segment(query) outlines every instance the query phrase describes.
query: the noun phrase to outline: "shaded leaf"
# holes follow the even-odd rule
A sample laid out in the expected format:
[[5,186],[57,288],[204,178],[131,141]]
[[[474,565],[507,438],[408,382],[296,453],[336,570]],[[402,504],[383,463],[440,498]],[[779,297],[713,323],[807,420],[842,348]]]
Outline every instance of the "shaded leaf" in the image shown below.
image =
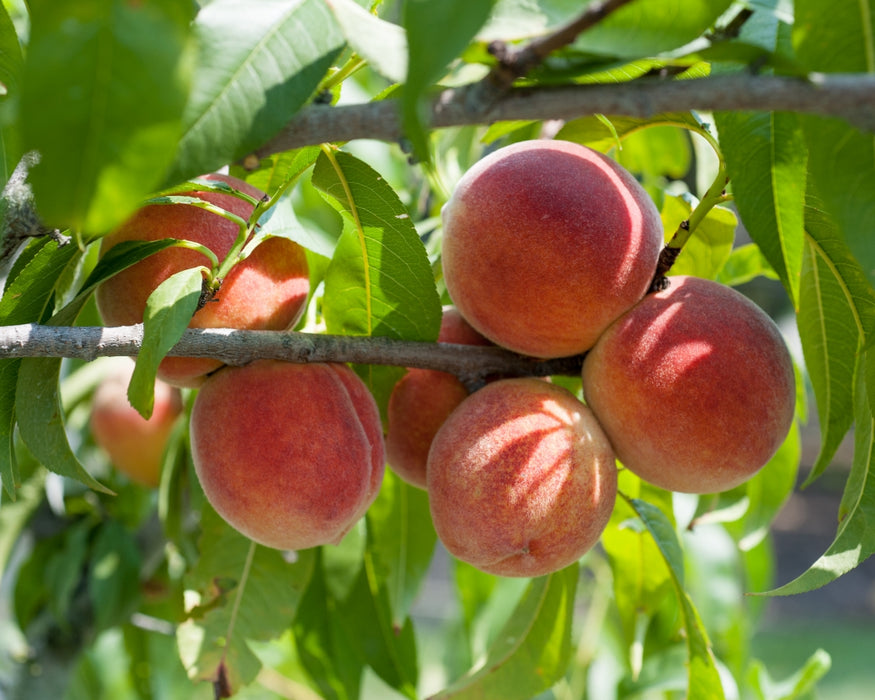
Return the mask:
[[188,88],[187,63],[184,59],[191,16],[191,4],[165,0],[137,4],[121,0],[39,0],[29,3],[31,30],[24,72],[20,122],[26,150],[36,149],[41,155],[41,162],[29,175],[42,218],[49,226],[101,233],[113,228],[135,209],[141,199],[161,183],[176,151]]
[[[778,277],[758,246],[753,243],[747,243],[733,249],[717,277],[717,281],[728,286],[738,286],[760,276],[777,280]],[[799,285],[802,290],[804,285]]]
[[359,56],[368,61],[370,67],[380,75],[396,83],[404,82],[408,73],[408,50],[406,34],[402,27],[379,18],[366,10],[353,0],[325,0],[334,14],[347,41]]
[[502,698],[506,700],[527,700],[548,689],[565,674],[571,655],[571,632],[575,594],[580,567],[576,563],[558,572],[532,580],[504,628],[490,649],[483,665],[434,696],[434,700],[445,698]]
[[196,85],[184,113],[182,137],[170,181],[175,181],[213,171],[246,155],[275,135],[312,95],[342,48],[343,38],[332,14],[322,0],[213,0],[198,13],[194,26],[198,49],[193,81]]
[[103,630],[122,623],[135,611],[140,599],[139,581],[141,565],[141,558],[136,539],[118,521],[108,520],[98,528],[89,558],[88,589],[95,613],[97,628]]
[[750,671],[751,685],[759,700],[795,700],[809,696],[818,681],[824,677],[831,668],[831,657],[824,649],[819,649],[808,658],[802,668],[783,681],[776,682],[772,679],[765,666],[759,661],[754,662]]

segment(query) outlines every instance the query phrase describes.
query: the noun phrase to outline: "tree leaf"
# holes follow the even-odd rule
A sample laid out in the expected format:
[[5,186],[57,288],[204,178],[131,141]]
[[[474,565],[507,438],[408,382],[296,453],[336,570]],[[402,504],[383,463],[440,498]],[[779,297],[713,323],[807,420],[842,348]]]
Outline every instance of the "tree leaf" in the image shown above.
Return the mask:
[[[805,137],[810,156],[810,177],[815,192],[820,198],[865,271],[871,284],[875,285],[875,248],[871,244],[871,221],[875,220],[875,194],[871,185],[875,175],[875,134],[862,132],[851,127],[843,120],[806,116],[802,119]],[[875,72],[875,0],[862,0],[837,4],[825,3],[814,0],[796,0],[793,42],[797,58],[806,70],[824,72]]]
[[[15,124],[20,97],[23,60],[20,42],[12,20],[4,4],[0,8],[0,81],[7,94],[0,96],[0,161],[0,181],[5,185],[22,155],[20,140],[20,133]],[[5,209],[5,202],[0,205],[0,213]]]
[[831,667],[831,657],[824,649],[819,649],[806,660],[802,668],[783,681],[776,682],[772,679],[764,665],[758,661],[753,662],[749,675],[751,682],[751,686],[761,700],[793,700],[809,697],[817,682],[825,676]]
[[763,594],[769,596],[798,594],[820,588],[853,569],[875,552],[875,447],[875,419],[869,401],[867,384],[864,371],[859,373],[854,399],[854,455],[851,472],[846,482],[839,513],[840,522],[834,540],[824,553],[801,575],[789,582]]
[[264,641],[276,638],[291,625],[304,591],[313,572],[315,557],[313,549],[286,555],[280,551],[257,545],[224,522],[208,504],[204,504],[201,514],[200,558],[186,576],[186,589],[200,594],[200,604],[189,612],[189,617],[178,629],[177,638],[182,661],[192,679],[216,682],[226,680],[231,691],[235,691],[255,678],[261,664],[250,647],[249,641]]
[[[733,246],[737,221],[735,214],[729,209],[717,206],[711,209],[695,230],[671,269],[671,274],[690,275],[711,279],[715,279],[729,258]],[[689,219],[692,209],[691,205],[681,198],[667,195],[664,199],[661,215],[666,233],[666,237],[670,238],[684,220]]]
[[132,405],[147,420],[152,414],[154,402],[154,389],[158,366],[169,350],[179,341],[197,309],[203,286],[203,274],[200,268],[191,268],[175,273],[158,285],[148,298],[144,312],[142,343],[128,390],[128,397]]
[[777,280],[778,277],[758,246],[752,242],[735,247],[717,277],[717,281],[728,286],[738,286],[760,276]]
[[316,160],[321,151],[318,146],[310,146],[299,149],[281,153],[262,159],[255,170],[248,170],[238,165],[233,165],[230,169],[230,174],[243,180],[256,187],[273,199],[287,190],[291,183],[295,182]]
[[865,273],[824,211],[811,199],[806,210],[806,236],[799,312],[797,322],[806,366],[815,394],[822,438],[818,456],[805,483],[810,483],[819,476],[830,462],[853,420],[853,397],[848,388],[854,385],[858,357],[867,335],[875,332],[875,291],[868,283]]
[[390,606],[393,613],[393,622],[398,628],[409,614],[411,606],[428,571],[437,539],[431,520],[426,492],[408,484],[387,470],[379,495],[368,511],[368,547],[374,558],[375,572],[378,578],[388,589]]
[[[312,182],[342,216],[344,229],[326,273],[323,309],[328,331],[335,334],[379,336],[411,340],[432,341],[436,339],[440,324],[441,308],[428,255],[400,199],[382,177],[364,162],[342,151],[330,154],[326,150],[316,162]],[[382,409],[403,369],[370,365],[361,369],[365,380]]]
[[141,199],[160,184],[175,153],[188,87],[185,54],[191,15],[190,4],[166,0],[137,4],[121,0],[39,0],[29,3],[31,31],[24,71],[20,124],[26,149],[41,153],[41,163],[29,175],[42,218],[50,226],[102,233],[114,227],[136,208]]
[[343,38],[331,13],[322,0],[215,0],[201,9],[194,23],[194,33],[199,45],[193,82],[196,86],[185,110],[178,154],[169,180],[173,182],[212,171],[247,154],[278,133],[293,115],[311,96],[343,47]]
[[712,25],[731,4],[731,0],[638,0],[616,10],[595,26],[583,33],[573,45],[575,49],[605,56],[629,59],[648,57],[680,47],[696,38]]
[[139,581],[141,565],[140,553],[134,536],[116,520],[107,520],[98,528],[89,558],[88,590],[95,614],[96,624],[99,631],[124,623],[136,609],[140,599],[140,590]]
[[784,113],[719,112],[714,114],[736,205],[746,228],[780,277],[795,308],[799,303],[799,284],[804,234],[804,200],[806,189],[807,151],[800,122],[796,114]]
[[405,81],[408,71],[408,50],[406,34],[402,27],[379,18],[362,7],[353,0],[326,0],[349,44],[359,56],[366,60],[374,71],[393,82],[400,83]]
[[406,78],[401,102],[402,120],[406,136],[411,142],[418,157],[427,162],[431,159],[427,140],[423,98],[430,87],[442,78],[450,62],[461,54],[488,19],[495,0],[443,0],[439,3],[428,0],[408,0],[404,5],[402,24],[407,34],[408,57]]
[[717,700],[725,697],[719,674],[707,635],[698,613],[684,587],[684,571],[683,554],[677,536],[670,522],[658,507],[639,499],[629,499],[630,504],[653,537],[671,571],[672,580],[681,609],[686,633],[688,656],[688,683],[687,696],[688,700]]
[[580,566],[576,563],[555,573],[533,579],[502,631],[491,647],[483,665],[434,696],[432,700],[451,698],[501,698],[505,700],[527,700],[548,689],[565,674],[571,655],[571,633],[575,595]]

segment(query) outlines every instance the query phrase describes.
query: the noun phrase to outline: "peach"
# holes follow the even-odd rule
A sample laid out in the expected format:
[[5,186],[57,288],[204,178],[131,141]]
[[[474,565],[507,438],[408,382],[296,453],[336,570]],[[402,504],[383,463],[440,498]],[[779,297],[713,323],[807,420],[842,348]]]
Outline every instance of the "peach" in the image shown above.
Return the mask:
[[709,280],[676,275],[666,290],[649,295],[612,325],[586,357],[582,373],[585,399],[608,435],[622,464],[646,481],[669,490],[693,493],[712,493],[729,489],[749,479],[770,459],[785,438],[793,421],[795,402],[795,377],[791,358],[776,324],[755,304],[736,290]]
[[[216,296],[195,314],[190,324],[191,328],[234,328],[256,330],[283,330],[293,326],[301,316],[309,291],[308,265],[303,248],[290,240],[278,237],[265,240],[242,262],[236,265],[224,280]],[[205,245],[222,260],[228,253],[238,234],[238,226],[216,214],[187,204],[152,205],[140,209],[118,229],[104,238],[101,245],[101,255],[122,241],[135,240],[146,241],[173,238],[191,240]],[[103,321],[108,325],[130,325],[142,322],[147,298],[158,285],[173,274],[185,269],[210,264],[208,259],[197,251],[174,247],[155,254],[124,270],[102,284],[96,292],[96,302]],[[222,366],[219,360],[207,358],[182,358],[168,357],[160,364],[158,377],[180,387],[197,387],[208,373]],[[247,220],[254,207],[244,200],[229,194],[198,191],[187,194],[210,202]],[[205,177],[226,182],[243,192],[260,199],[263,193],[244,182],[226,175],[214,174]]]
[[[390,396],[387,409],[386,453],[389,465],[396,474],[409,484],[426,489],[426,466],[428,453],[433,437],[448,416],[469,394],[468,389],[455,375],[440,371],[414,368],[409,370],[396,384]],[[438,337],[438,342],[472,345],[492,345],[468,324],[454,307],[448,306],[443,309],[441,327]]]
[[499,575],[529,577],[551,573],[576,561],[597,542],[611,515],[616,497],[617,473],[612,447],[588,408],[566,389],[534,378],[499,379],[472,394],[452,413],[435,436],[428,458],[427,477],[431,513],[438,536],[451,554],[486,572]]
[[339,364],[296,364],[273,360],[259,360],[242,367],[225,367],[208,377],[199,390],[191,414],[191,452],[197,476],[211,505],[231,526],[258,543],[281,550],[302,549],[340,541],[365,512],[378,494],[384,471],[384,448],[378,407],[365,385],[349,367]]
[[447,289],[455,305],[473,327],[496,344],[519,353],[542,358],[569,356],[588,350],[608,325],[646,294],[652,280],[663,241],[662,223],[655,205],[635,179],[612,159],[582,145],[561,141],[537,140],[509,145],[486,156],[464,174],[443,209],[442,265]]
[[157,380],[154,389],[154,410],[148,421],[128,402],[127,389],[135,365],[127,358],[116,358],[105,363],[107,370],[94,392],[91,408],[90,427],[95,443],[106,452],[115,467],[134,481],[145,486],[155,487],[159,483],[163,455],[172,429],[182,410],[182,401],[179,389]]

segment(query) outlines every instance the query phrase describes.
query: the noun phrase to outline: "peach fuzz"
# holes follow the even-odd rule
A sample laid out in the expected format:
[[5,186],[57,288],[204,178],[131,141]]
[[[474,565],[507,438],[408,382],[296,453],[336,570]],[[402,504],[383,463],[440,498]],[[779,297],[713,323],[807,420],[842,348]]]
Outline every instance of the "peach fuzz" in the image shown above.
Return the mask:
[[155,384],[153,413],[147,421],[131,406],[127,397],[127,390],[135,365],[127,358],[114,358],[106,363],[106,372],[95,390],[91,406],[90,427],[95,443],[104,450],[115,467],[134,481],[144,486],[155,487],[159,484],[163,455],[172,429],[182,410],[181,391],[159,380]]
[[[426,489],[426,466],[429,448],[436,432],[450,414],[470,393],[456,375],[440,371],[414,368],[408,370],[393,389],[388,402],[386,442],[387,461],[392,470],[407,483],[422,489]],[[468,324],[454,307],[444,307],[438,342],[469,345],[492,345]]]
[[230,525],[259,544],[283,550],[303,549],[323,544],[336,543],[355,525],[379,493],[384,467],[384,450],[378,409],[368,389],[348,366],[337,364],[295,364],[272,360],[259,360],[242,367],[226,367],[207,377],[196,397],[191,414],[191,450],[197,476],[211,505]]
[[[190,328],[234,328],[254,330],[284,330],[294,325],[302,315],[309,291],[309,275],[305,251],[298,244],[284,238],[269,238],[263,242],[242,262],[236,265],[224,280],[216,296],[194,314]],[[140,209],[118,229],[105,237],[100,245],[102,255],[120,242],[131,240],[147,241],[171,238],[192,240],[208,247],[222,260],[228,253],[238,234],[238,226],[216,214],[187,204],[152,205]],[[208,259],[197,251],[174,247],[159,252],[122,271],[101,285],[95,294],[98,308],[105,325],[130,325],[142,322],[147,298],[158,285],[173,274],[185,269],[210,264]],[[170,358],[161,363],[159,377],[177,386],[197,387],[206,375],[221,366],[220,360],[205,358]],[[245,219],[252,214],[253,206],[241,198],[228,194],[198,191],[187,194],[214,204]],[[213,174],[205,178],[226,182],[241,191],[259,199],[265,195],[243,181],[225,175]]]
[[568,356],[588,350],[607,326],[641,298],[652,281],[663,240],[662,222],[654,203],[632,175],[608,157],[581,145],[563,141],[535,140],[512,144],[489,154],[466,172],[443,209],[442,267],[449,296],[469,323],[493,342],[515,352],[541,358]]
[[749,479],[771,458],[789,432],[795,409],[795,377],[791,357],[776,325],[760,308],[736,290],[709,280],[681,276],[670,277],[668,289],[648,296],[611,326],[585,359],[583,369],[584,396],[610,439],[620,462],[644,480],[668,490],[693,493],[712,493],[727,490]]
[[500,379],[471,394],[448,418],[435,437],[429,454],[427,472],[430,509],[438,536],[452,555],[486,572],[503,576],[532,577],[554,572],[576,561],[597,542],[611,515],[616,498],[617,472],[612,448],[589,409],[566,389],[532,378]]

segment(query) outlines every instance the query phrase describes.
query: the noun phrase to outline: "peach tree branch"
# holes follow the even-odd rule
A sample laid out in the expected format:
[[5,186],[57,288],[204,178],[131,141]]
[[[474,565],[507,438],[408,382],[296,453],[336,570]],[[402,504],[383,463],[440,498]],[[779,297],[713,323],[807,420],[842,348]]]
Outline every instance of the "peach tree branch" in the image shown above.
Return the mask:
[[[516,87],[491,97],[478,83],[442,92],[432,101],[430,127],[437,128],[494,123],[507,120],[572,119],[596,114],[617,115],[646,118],[663,112],[741,110],[772,111],[792,111],[843,119],[861,130],[875,131],[875,74],[811,74],[804,78],[743,73],[685,80],[672,80],[664,78],[644,78],[620,84],[599,84],[553,87]],[[364,138],[395,142],[403,138],[397,100],[387,99],[370,103],[332,106],[314,103],[298,112],[278,135],[252,154],[263,157],[302,146]]]
[[[253,331],[229,329],[188,329],[168,354],[174,356],[215,358],[231,365],[241,365],[260,358],[276,359],[294,362],[343,362],[425,368],[449,372],[466,379],[474,379],[494,374],[517,376],[577,375],[580,371],[583,355],[544,361],[525,357],[500,348],[408,341],[379,337],[346,336],[277,331]],[[0,326],[0,359],[31,357],[65,357],[90,361],[102,356],[137,356],[144,335],[142,325],[111,327],[61,327],[33,324]]]

